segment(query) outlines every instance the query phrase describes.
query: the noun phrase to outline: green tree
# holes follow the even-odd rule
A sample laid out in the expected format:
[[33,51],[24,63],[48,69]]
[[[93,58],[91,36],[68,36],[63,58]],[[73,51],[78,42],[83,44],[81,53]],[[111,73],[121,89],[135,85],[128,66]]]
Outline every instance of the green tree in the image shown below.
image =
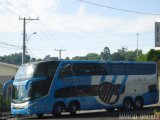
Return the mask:
[[86,59],[89,60],[100,60],[102,58],[96,53],[89,53],[86,55]]
[[36,60],[36,58],[31,58],[31,62],[35,62]]
[[139,61],[147,61],[147,54],[141,54],[143,55],[139,55],[138,60]]
[[116,52],[111,55],[111,59],[114,61],[120,61],[124,60],[124,57],[122,56],[117,52]]
[[111,55],[109,47],[105,47],[101,53],[100,55],[102,60],[106,61],[109,60],[110,60]]
[[158,61],[160,58],[160,50],[156,50],[152,49],[148,52],[147,53],[147,61]]
[[71,59],[73,60],[86,60],[86,56],[76,56]]
[[135,61],[136,60],[136,56],[134,51],[127,51],[125,54],[125,60],[128,61]]
[[68,57],[66,57],[65,60],[70,60],[70,58]]
[[[20,53],[13,53],[15,54],[8,55],[0,56],[0,62],[9,63],[10,64],[21,65],[22,61],[22,54]],[[31,58],[29,55],[26,55],[25,58],[25,63],[29,62]]]

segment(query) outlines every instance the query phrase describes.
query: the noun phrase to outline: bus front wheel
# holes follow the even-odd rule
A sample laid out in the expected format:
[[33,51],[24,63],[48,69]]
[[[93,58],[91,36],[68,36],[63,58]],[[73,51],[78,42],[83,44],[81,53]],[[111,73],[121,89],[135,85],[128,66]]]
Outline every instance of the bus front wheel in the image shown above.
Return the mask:
[[57,104],[54,105],[53,110],[53,115],[58,116],[60,116],[63,109],[63,106],[62,105],[57,103]]

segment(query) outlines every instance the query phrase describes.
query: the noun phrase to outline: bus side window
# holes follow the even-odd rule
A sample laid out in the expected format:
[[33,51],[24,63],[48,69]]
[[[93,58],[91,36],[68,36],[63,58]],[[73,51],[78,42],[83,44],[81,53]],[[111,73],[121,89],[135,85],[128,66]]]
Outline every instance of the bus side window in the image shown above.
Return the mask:
[[96,68],[95,75],[108,75],[108,70],[106,68],[105,64],[96,64]]
[[71,64],[64,64],[61,69],[60,74],[60,78],[63,78],[70,75],[71,73]]
[[114,63],[116,64],[112,64],[111,67],[111,74],[116,75],[125,75],[126,73],[126,68],[124,64],[118,63]]
[[140,73],[139,71],[141,70],[137,67],[139,66],[135,64],[127,64],[127,74],[130,75],[136,75]]
[[78,75],[78,66],[75,64],[64,64],[60,72],[60,78],[62,78],[72,76]]
[[90,75],[94,75],[95,73],[95,65],[94,64],[90,64],[82,63],[83,64],[79,64],[79,75],[81,76]]
[[36,77],[44,77],[46,73],[44,72],[44,68],[45,69],[43,64],[39,64],[34,75]]

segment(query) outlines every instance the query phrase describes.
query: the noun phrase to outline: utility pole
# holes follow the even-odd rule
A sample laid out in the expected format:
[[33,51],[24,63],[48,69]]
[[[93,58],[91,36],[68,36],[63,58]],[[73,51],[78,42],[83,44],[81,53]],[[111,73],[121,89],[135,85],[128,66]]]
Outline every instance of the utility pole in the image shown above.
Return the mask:
[[[34,20],[39,20],[39,18],[33,19],[29,18],[31,17],[27,18],[23,17],[25,18],[19,18],[19,20],[23,20],[23,44],[22,49],[23,47],[22,60],[22,64],[24,64],[25,60],[26,46],[26,24],[31,21]],[[26,22],[27,21],[29,22]]]
[[138,37],[139,33],[136,33],[137,39],[137,62],[138,60]]
[[61,53],[62,51],[66,51],[66,49],[56,49],[54,50],[59,52],[59,60],[61,60]]

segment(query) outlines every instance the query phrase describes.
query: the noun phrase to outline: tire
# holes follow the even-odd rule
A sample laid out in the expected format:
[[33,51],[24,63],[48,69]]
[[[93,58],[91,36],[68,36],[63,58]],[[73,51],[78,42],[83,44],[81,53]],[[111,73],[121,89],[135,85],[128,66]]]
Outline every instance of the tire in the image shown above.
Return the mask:
[[76,115],[76,113],[78,109],[78,104],[75,102],[71,102],[68,108],[68,109],[70,113],[70,115]]
[[63,106],[60,104],[58,103],[54,105],[52,114],[55,116],[61,116],[61,113],[63,109]]
[[43,114],[37,114],[38,119],[39,118],[42,118],[43,116]]
[[123,109],[126,110],[132,110],[130,109],[134,106],[133,105],[132,99],[128,98],[124,100],[123,105]]
[[139,110],[143,108],[144,103],[142,98],[137,98],[134,103],[134,108],[138,110]]

